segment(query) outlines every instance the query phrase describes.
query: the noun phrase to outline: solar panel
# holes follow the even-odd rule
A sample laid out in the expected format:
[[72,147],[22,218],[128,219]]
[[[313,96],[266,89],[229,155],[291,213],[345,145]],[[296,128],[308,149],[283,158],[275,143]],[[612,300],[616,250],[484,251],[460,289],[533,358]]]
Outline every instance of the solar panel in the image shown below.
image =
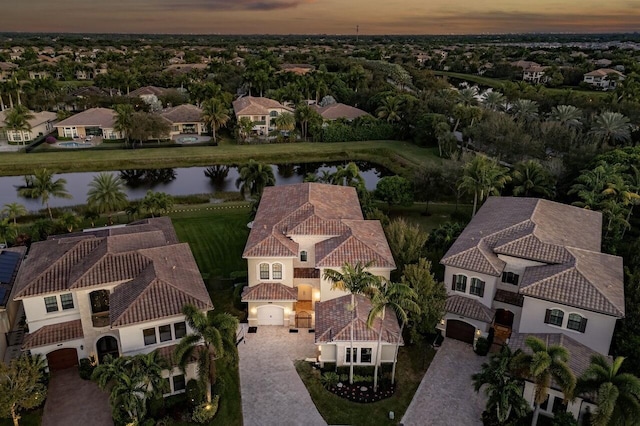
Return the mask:
[[5,251],[0,252],[0,283],[10,283],[17,266],[20,259],[20,254],[15,252]]

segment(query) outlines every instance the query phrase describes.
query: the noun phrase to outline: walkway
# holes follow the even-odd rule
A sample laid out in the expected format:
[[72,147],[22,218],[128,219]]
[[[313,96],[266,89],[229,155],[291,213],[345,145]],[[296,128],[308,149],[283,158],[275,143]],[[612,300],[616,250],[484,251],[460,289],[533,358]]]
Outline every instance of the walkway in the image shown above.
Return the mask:
[[485,396],[474,391],[471,379],[471,375],[479,371],[482,363],[488,361],[488,358],[476,355],[470,345],[453,339],[445,339],[435,356],[401,422],[405,426],[419,425],[440,426],[471,426],[482,425],[481,415],[485,405]]
[[312,401],[294,366],[293,361],[315,356],[314,333],[308,333],[306,329],[300,329],[298,333],[289,333],[289,328],[277,326],[259,326],[256,334],[246,334],[243,342],[238,345],[243,416],[244,426],[299,426],[326,425]]
[[57,426],[80,425],[103,426],[113,426],[110,406],[107,393],[99,389],[95,382],[80,379],[77,368],[70,368],[65,370],[54,372],[51,376],[42,419],[42,426]]

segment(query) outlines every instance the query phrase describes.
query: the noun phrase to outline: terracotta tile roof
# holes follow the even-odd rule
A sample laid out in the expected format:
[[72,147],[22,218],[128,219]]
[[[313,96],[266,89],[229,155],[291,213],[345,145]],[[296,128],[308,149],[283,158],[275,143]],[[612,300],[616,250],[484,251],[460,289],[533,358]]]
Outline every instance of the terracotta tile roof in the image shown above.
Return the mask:
[[516,292],[509,291],[501,289],[497,289],[494,297],[494,301],[496,301],[522,307],[523,306],[523,302],[524,296]]
[[132,97],[137,97],[141,96],[150,95],[161,96],[165,94],[169,89],[153,86],[144,86],[130,92],[127,96]]
[[85,127],[87,126],[105,128],[113,128],[115,120],[116,114],[114,110],[105,108],[90,108],[90,109],[83,111],[57,123],[54,127],[71,127],[80,126]]
[[[177,344],[166,346],[154,350],[171,365],[174,367],[178,367],[179,365],[175,357],[175,351]],[[197,361],[199,358],[200,351],[205,349],[205,345],[198,345],[193,352],[189,360],[189,363]]]
[[2,71],[6,71],[13,70],[18,68],[18,65],[14,64],[15,63],[4,62],[0,62],[0,70]]
[[167,120],[172,123],[198,123],[203,121],[202,114],[203,116],[203,111],[199,108],[194,105],[188,104],[181,105],[164,110],[159,114]]
[[320,272],[318,269],[312,268],[294,268],[294,279],[298,278],[303,279],[313,279],[320,278]]
[[[570,354],[568,365],[576,376],[582,375],[589,366],[590,362],[592,356],[599,353],[569,337],[561,333],[553,334],[531,333],[512,333],[508,345],[514,352],[519,349],[527,353],[531,354],[531,350],[525,345],[525,341],[528,336],[533,336],[538,338],[544,342],[547,346],[556,345],[562,346],[568,350]],[[551,385],[556,389],[561,389],[555,382]],[[611,357],[607,357],[611,362]]]
[[24,341],[22,348],[24,350],[60,343],[73,340],[81,339],[84,337],[83,333],[81,319],[50,325],[46,325],[32,333],[26,335]]
[[[316,302],[315,343],[341,342],[350,341],[350,335],[351,323],[354,327],[354,342],[377,342],[381,318],[377,317],[371,328],[367,327],[367,318],[371,308],[371,302],[364,295],[355,295],[357,303],[355,319],[353,310],[348,309],[351,303],[351,294],[323,302]],[[382,342],[396,344],[400,329],[395,313],[390,309],[386,309],[385,316],[382,327]]]
[[471,298],[458,295],[452,295],[446,298],[445,311],[468,318],[474,319],[488,323],[492,323],[493,319],[495,315],[495,311],[487,307],[477,300]]
[[588,76],[603,77],[607,76],[611,74],[615,74],[619,76],[624,77],[624,74],[616,70],[612,69],[604,68],[600,68],[602,69],[595,70],[585,74],[583,75]]
[[254,286],[244,288],[242,294],[241,298],[243,302],[254,301],[298,301],[298,292],[296,288],[291,287],[278,283],[260,283]]
[[233,108],[236,116],[243,115],[269,115],[269,109],[277,109],[292,112],[292,109],[284,106],[277,101],[263,97],[244,96],[233,101]]
[[326,120],[335,120],[340,118],[344,118],[350,120],[363,116],[371,115],[363,110],[344,104],[340,103],[335,103],[322,107],[315,105],[311,106]]

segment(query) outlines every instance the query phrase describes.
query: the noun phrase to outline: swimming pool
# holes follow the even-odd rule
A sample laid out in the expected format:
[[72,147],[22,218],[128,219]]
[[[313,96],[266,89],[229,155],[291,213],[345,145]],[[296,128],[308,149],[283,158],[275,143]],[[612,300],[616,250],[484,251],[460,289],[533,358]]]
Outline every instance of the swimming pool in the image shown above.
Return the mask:
[[186,144],[197,143],[206,142],[207,138],[200,137],[196,136],[179,136],[175,138],[175,143]]
[[84,148],[94,146],[90,143],[86,143],[70,142],[60,142],[56,145],[59,147],[68,148]]

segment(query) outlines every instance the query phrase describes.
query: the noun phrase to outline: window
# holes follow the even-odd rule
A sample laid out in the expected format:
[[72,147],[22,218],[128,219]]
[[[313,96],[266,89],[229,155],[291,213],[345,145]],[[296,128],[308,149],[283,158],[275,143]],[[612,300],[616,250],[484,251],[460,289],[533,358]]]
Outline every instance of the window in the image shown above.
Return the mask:
[[58,310],[57,298],[54,296],[49,296],[44,298],[46,310],[47,313],[59,311]]
[[519,275],[512,272],[503,272],[502,275],[502,282],[515,285],[518,285],[519,279]]
[[60,297],[62,308],[63,310],[72,309],[74,308],[73,297],[71,293],[66,293],[68,294],[62,294]]
[[272,279],[277,280],[281,280],[282,278],[282,264],[278,263],[274,263],[272,266]]
[[143,332],[144,342],[145,346],[147,345],[151,345],[156,343],[156,337],[155,328],[151,328],[147,329],[144,329]]
[[548,394],[547,397],[543,403],[541,404],[540,405],[540,409],[544,411],[547,411],[550,396]]
[[[350,363],[351,361],[351,348],[346,348],[345,361],[345,362]],[[358,348],[353,348],[354,352],[354,361],[352,362],[356,363],[358,360]]]
[[278,112],[276,111],[270,111],[270,117],[276,117],[278,116]]
[[186,326],[185,322],[174,323],[174,333],[175,339],[179,339],[185,336],[186,334]]
[[453,275],[452,290],[462,292],[466,292],[466,285],[467,277],[464,275]]
[[545,323],[557,326],[562,326],[564,314],[564,312],[558,309],[554,309],[552,310],[546,310],[545,319]]
[[164,383],[164,388],[163,390],[167,392],[165,395],[171,393],[170,378],[168,377],[163,379]]
[[300,261],[302,262],[306,262],[307,260],[307,251],[301,251],[300,254]]
[[177,375],[172,378],[173,382],[173,392],[177,392],[180,391],[185,390],[186,386],[185,381],[185,376],[183,375]]
[[568,405],[563,402],[563,398],[556,396],[554,396],[554,398],[552,408],[552,412],[555,414],[565,412],[567,411],[567,406]]
[[362,348],[361,351],[361,363],[371,363],[372,355],[372,348]]
[[260,273],[260,279],[263,280],[268,280],[269,278],[269,264],[265,263],[261,263],[259,267]]
[[475,295],[481,297],[483,297],[484,293],[485,282],[477,278],[472,278],[471,281],[470,290],[470,294]]
[[167,341],[172,340],[171,327],[170,325],[164,325],[159,327],[160,342],[164,342]]
[[578,314],[573,313],[569,315],[567,325],[567,329],[578,331],[584,333],[586,328],[587,319]]

